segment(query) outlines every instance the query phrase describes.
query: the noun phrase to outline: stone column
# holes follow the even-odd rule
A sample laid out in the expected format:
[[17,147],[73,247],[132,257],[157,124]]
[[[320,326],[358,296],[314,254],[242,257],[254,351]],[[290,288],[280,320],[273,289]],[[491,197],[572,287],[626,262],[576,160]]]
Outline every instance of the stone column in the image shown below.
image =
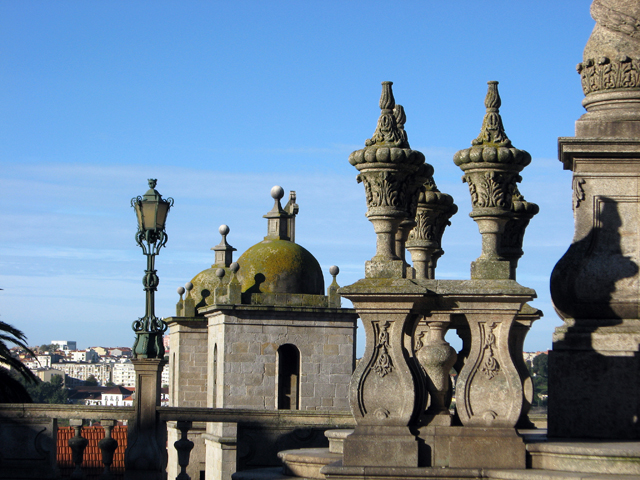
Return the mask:
[[138,480],[166,480],[167,451],[166,449],[167,439],[166,425],[158,420],[156,408],[160,403],[161,375],[163,367],[167,362],[163,359],[133,359],[136,376],[136,390],[134,399],[135,417],[128,425],[128,445],[125,455],[125,479]]
[[591,5],[591,13],[597,23],[584,51],[583,62],[578,65],[585,97],[583,104],[587,111],[576,123],[576,136],[559,139],[559,155],[565,169],[573,171],[573,200],[575,232],[571,246],[555,267],[551,277],[551,293],[556,310],[565,322],[554,334],[552,351],[549,356],[549,435],[555,437],[629,439],[640,438],[639,406],[640,402],[640,293],[639,289],[640,239],[640,111],[640,42],[639,37],[640,3],[628,0],[599,0]]

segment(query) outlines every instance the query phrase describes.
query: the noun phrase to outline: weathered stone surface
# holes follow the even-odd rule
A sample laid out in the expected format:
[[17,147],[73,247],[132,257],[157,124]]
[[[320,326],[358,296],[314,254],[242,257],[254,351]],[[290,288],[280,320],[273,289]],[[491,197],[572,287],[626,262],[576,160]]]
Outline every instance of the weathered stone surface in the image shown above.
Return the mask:
[[640,57],[640,6],[636,0],[594,0],[591,6],[591,14],[596,23],[593,31],[585,47],[583,55],[584,61],[606,57],[616,59],[622,55],[626,55],[636,59]]
[[568,442],[550,441],[531,443],[527,445],[527,450],[531,460],[531,468],[545,470],[571,472],[579,472],[591,474],[604,474],[595,478],[614,478],[618,475],[627,475],[637,478],[640,474],[640,442]]
[[635,387],[638,382],[628,380],[640,376],[640,365],[637,360],[640,342],[640,251],[639,247],[640,227],[638,217],[640,174],[640,140],[626,138],[629,122],[598,120],[584,116],[581,124],[607,125],[612,137],[618,130],[621,138],[561,138],[559,142],[561,158],[566,168],[573,170],[575,232],[573,243],[554,269],[551,278],[551,294],[556,310],[566,323],[554,333],[553,351],[549,358],[549,435],[555,437],[629,439],[640,438],[640,430],[635,420],[640,394]]
[[[472,207],[470,215],[478,225],[482,238],[482,255],[471,265],[471,279],[515,279],[515,266],[521,253],[520,248],[514,248],[514,243],[521,245],[525,227],[529,220],[537,211],[537,206],[531,208],[526,223],[519,221],[516,242],[512,239],[509,230],[513,230],[516,213],[522,218],[523,205],[514,205],[514,200],[525,203],[515,184],[521,180],[519,172],[532,161],[528,152],[514,148],[504,129],[499,111],[501,100],[497,87],[498,81],[489,81],[485,101],[486,113],[484,117],[480,135],[472,141],[472,147],[456,152],[453,159],[455,164],[464,171],[463,181],[469,185]],[[502,243],[506,243],[507,249],[502,249]],[[510,225],[510,229],[505,233],[506,225]]]

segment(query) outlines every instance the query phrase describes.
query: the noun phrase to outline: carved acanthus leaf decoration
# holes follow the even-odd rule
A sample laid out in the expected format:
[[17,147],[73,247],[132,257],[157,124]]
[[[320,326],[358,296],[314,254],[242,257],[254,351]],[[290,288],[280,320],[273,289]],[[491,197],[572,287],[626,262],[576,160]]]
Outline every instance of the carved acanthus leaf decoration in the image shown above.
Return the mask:
[[376,130],[371,139],[365,140],[365,146],[380,145],[384,145],[402,148],[410,148],[407,140],[407,136],[404,130],[404,124],[406,120],[403,107],[399,105],[396,105],[391,86],[394,82],[383,82],[383,87],[380,102],[381,113],[378,122]]

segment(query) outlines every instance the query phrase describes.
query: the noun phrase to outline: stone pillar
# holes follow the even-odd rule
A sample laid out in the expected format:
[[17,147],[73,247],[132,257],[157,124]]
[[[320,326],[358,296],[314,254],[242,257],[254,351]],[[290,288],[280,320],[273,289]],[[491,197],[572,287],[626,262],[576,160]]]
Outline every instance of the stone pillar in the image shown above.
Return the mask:
[[459,373],[456,389],[456,403],[458,415],[463,425],[471,427],[493,427],[514,428],[519,418],[523,403],[522,382],[509,348],[509,339],[515,318],[523,304],[532,297],[515,295],[511,296],[504,294],[494,299],[486,295],[460,301],[460,310],[467,310],[466,316],[472,338],[471,349],[462,369]]
[[[418,442],[409,427],[425,409],[425,393],[424,377],[414,359],[405,348],[405,336],[412,336],[420,317],[415,311],[416,305],[422,301],[425,290],[405,279],[394,280],[377,279],[375,285],[365,279],[341,290],[342,295],[352,301],[363,322],[366,336],[365,352],[353,374],[350,387],[350,406],[357,424],[354,433],[345,439],[343,466],[381,466],[418,467]],[[398,288],[397,294],[392,287]]]
[[[555,331],[552,351],[549,356],[549,437],[631,439],[640,438],[640,348],[640,293],[639,288],[640,234],[640,69],[636,59],[640,57],[640,41],[637,36],[640,17],[640,3],[627,0],[599,0],[591,5],[591,13],[597,23],[585,48],[583,62],[578,65],[585,97],[583,104],[587,111],[576,123],[576,137],[559,138],[559,155],[565,169],[573,171],[573,200],[575,232],[571,246],[555,267],[551,277],[551,293],[555,308],[565,323]],[[630,30],[620,22],[630,25]]]
[[133,359],[136,376],[136,390],[134,399],[135,417],[128,425],[128,445],[125,455],[125,480],[162,480],[166,479],[167,451],[167,436],[166,425],[159,421],[156,408],[160,403],[161,375],[163,367],[166,363],[165,359]]
[[204,435],[206,448],[206,480],[231,480],[231,475],[236,472],[237,446],[237,423],[220,422],[220,423],[207,423],[207,433]]

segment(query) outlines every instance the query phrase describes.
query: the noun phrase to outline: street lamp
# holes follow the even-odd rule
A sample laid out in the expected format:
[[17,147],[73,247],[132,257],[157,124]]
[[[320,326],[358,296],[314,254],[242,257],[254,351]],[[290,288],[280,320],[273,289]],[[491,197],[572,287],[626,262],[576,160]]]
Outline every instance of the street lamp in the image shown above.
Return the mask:
[[134,358],[162,359],[164,355],[163,335],[167,328],[166,323],[155,316],[155,303],[154,294],[157,289],[159,280],[154,267],[155,257],[166,243],[168,239],[165,229],[166,218],[169,210],[175,201],[171,198],[164,199],[155,188],[157,179],[148,179],[149,189],[143,196],[133,197],[130,205],[135,208],[138,224],[138,230],[136,234],[136,242],[142,249],[147,258],[147,268],[142,282],[146,293],[146,301],[145,316],[133,322],[132,327],[136,334],[133,350]]

